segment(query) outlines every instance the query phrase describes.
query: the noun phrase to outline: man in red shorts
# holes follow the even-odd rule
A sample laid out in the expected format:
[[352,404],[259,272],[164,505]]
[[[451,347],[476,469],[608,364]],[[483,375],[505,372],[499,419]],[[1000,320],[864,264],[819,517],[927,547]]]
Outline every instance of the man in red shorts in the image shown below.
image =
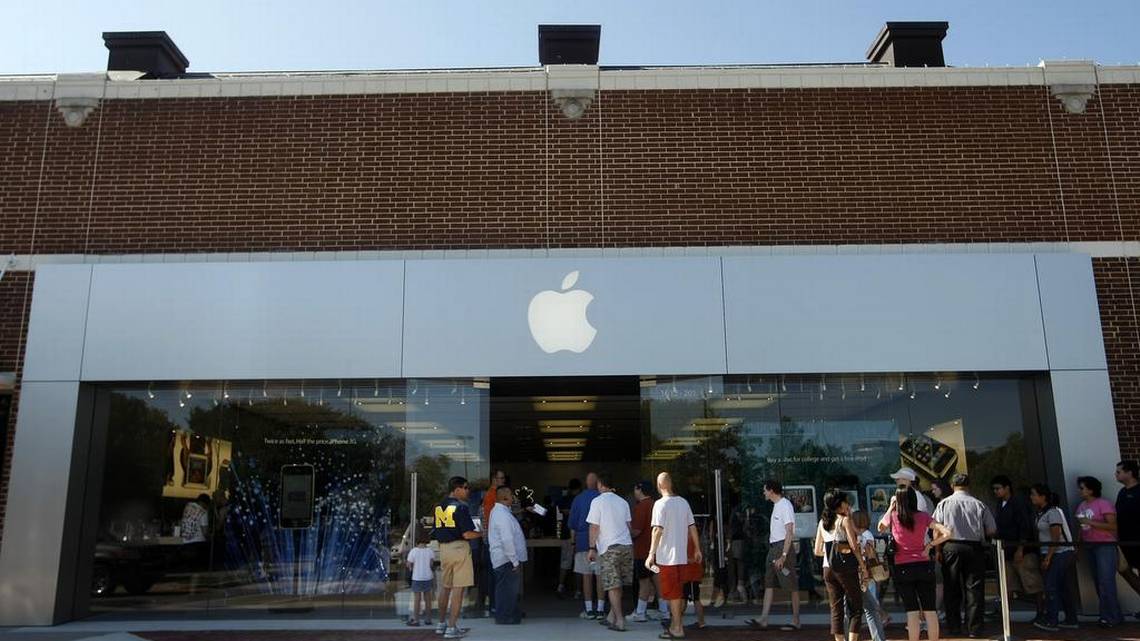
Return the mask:
[[687,579],[685,571],[689,562],[688,545],[691,541],[695,550],[692,561],[702,562],[698,533],[692,511],[687,501],[674,493],[671,476],[663,471],[657,477],[657,487],[661,495],[654,505],[651,518],[652,534],[649,553],[644,565],[651,570],[659,572],[660,597],[668,602],[671,613],[671,626],[658,637],[664,639],[684,638],[683,615],[685,603],[682,588]]

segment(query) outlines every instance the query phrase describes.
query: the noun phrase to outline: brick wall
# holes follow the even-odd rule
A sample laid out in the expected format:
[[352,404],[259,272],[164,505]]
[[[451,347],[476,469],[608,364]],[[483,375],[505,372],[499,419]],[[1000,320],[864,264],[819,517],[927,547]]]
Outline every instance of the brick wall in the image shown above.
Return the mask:
[[[1065,113],[1044,87],[997,87],[603,92],[581,120],[568,120],[539,92],[135,100],[108,101],[79,128],[68,128],[47,102],[0,102],[0,253],[179,253],[257,251],[783,244],[1140,240],[1140,85],[1108,85],[1080,115]],[[1122,261],[1097,260],[1096,271],[1122,446],[1132,455],[1140,454],[1137,349]],[[13,307],[4,287],[20,287],[15,273],[0,283],[0,360],[22,342],[9,320]]]
[[1134,304],[1140,303],[1140,259],[1098,258],[1093,263],[1096,280],[1100,313],[1122,456],[1129,458],[1140,458],[1140,327],[1134,314]]
[[1016,87],[604,92],[581,120],[567,120],[539,93],[440,94],[107,101],[81,128],[67,128],[57,114],[45,119],[43,103],[0,104],[0,207],[13,224],[0,231],[0,253],[29,251],[41,154],[45,152],[34,248],[41,253],[103,253],[584,246],[1119,240],[1121,227],[1111,186],[1114,178],[1128,238],[1140,233],[1140,142],[1135,126],[1140,86],[1109,86],[1083,115],[1066,114],[1042,87]]

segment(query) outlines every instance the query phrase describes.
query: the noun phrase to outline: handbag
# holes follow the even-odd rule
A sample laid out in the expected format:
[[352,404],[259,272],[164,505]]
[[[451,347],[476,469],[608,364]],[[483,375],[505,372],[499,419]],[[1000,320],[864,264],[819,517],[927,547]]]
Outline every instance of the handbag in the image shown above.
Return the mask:
[[886,582],[890,577],[890,570],[885,563],[883,563],[876,552],[870,557],[865,560],[871,579],[877,582]]

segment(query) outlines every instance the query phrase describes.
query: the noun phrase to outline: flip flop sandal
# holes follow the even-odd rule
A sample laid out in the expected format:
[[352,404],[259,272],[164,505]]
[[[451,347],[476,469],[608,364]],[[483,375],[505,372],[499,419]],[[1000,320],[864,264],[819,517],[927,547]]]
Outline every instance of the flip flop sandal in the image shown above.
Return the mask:
[[797,631],[801,629],[802,625],[782,625],[780,628],[781,631]]
[[615,625],[611,624],[607,627],[607,628],[612,631],[619,632],[626,632],[627,628],[623,627],[619,627]]
[[683,639],[687,637],[682,636],[678,636],[672,635],[669,631],[665,630],[667,631],[660,633],[657,638],[662,639]]
[[762,624],[758,619],[752,618],[745,621],[746,624],[751,627],[755,629],[764,630],[768,630],[768,624]]

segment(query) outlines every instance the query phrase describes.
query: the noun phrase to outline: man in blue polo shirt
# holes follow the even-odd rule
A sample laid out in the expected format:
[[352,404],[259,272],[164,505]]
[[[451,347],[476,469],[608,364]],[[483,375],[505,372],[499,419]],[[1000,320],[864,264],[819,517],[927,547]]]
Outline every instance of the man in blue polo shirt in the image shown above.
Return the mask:
[[[601,494],[597,489],[597,475],[593,472],[589,472],[586,477],[586,488],[572,502],[570,513],[569,524],[574,545],[574,572],[582,577],[584,608],[580,618],[595,620],[605,615],[605,597],[600,585],[600,578],[595,573],[588,558],[589,538],[589,524],[586,520],[590,509],[591,502]],[[595,581],[599,586],[595,612],[594,591]]]
[[466,588],[475,585],[470,541],[482,537],[476,530],[467,502],[470,494],[470,486],[465,478],[457,476],[449,479],[450,494],[434,510],[434,529],[431,537],[439,543],[439,556],[442,575],[442,588],[439,595],[440,622],[436,632],[447,639],[461,638],[466,631],[458,629],[457,624]]

